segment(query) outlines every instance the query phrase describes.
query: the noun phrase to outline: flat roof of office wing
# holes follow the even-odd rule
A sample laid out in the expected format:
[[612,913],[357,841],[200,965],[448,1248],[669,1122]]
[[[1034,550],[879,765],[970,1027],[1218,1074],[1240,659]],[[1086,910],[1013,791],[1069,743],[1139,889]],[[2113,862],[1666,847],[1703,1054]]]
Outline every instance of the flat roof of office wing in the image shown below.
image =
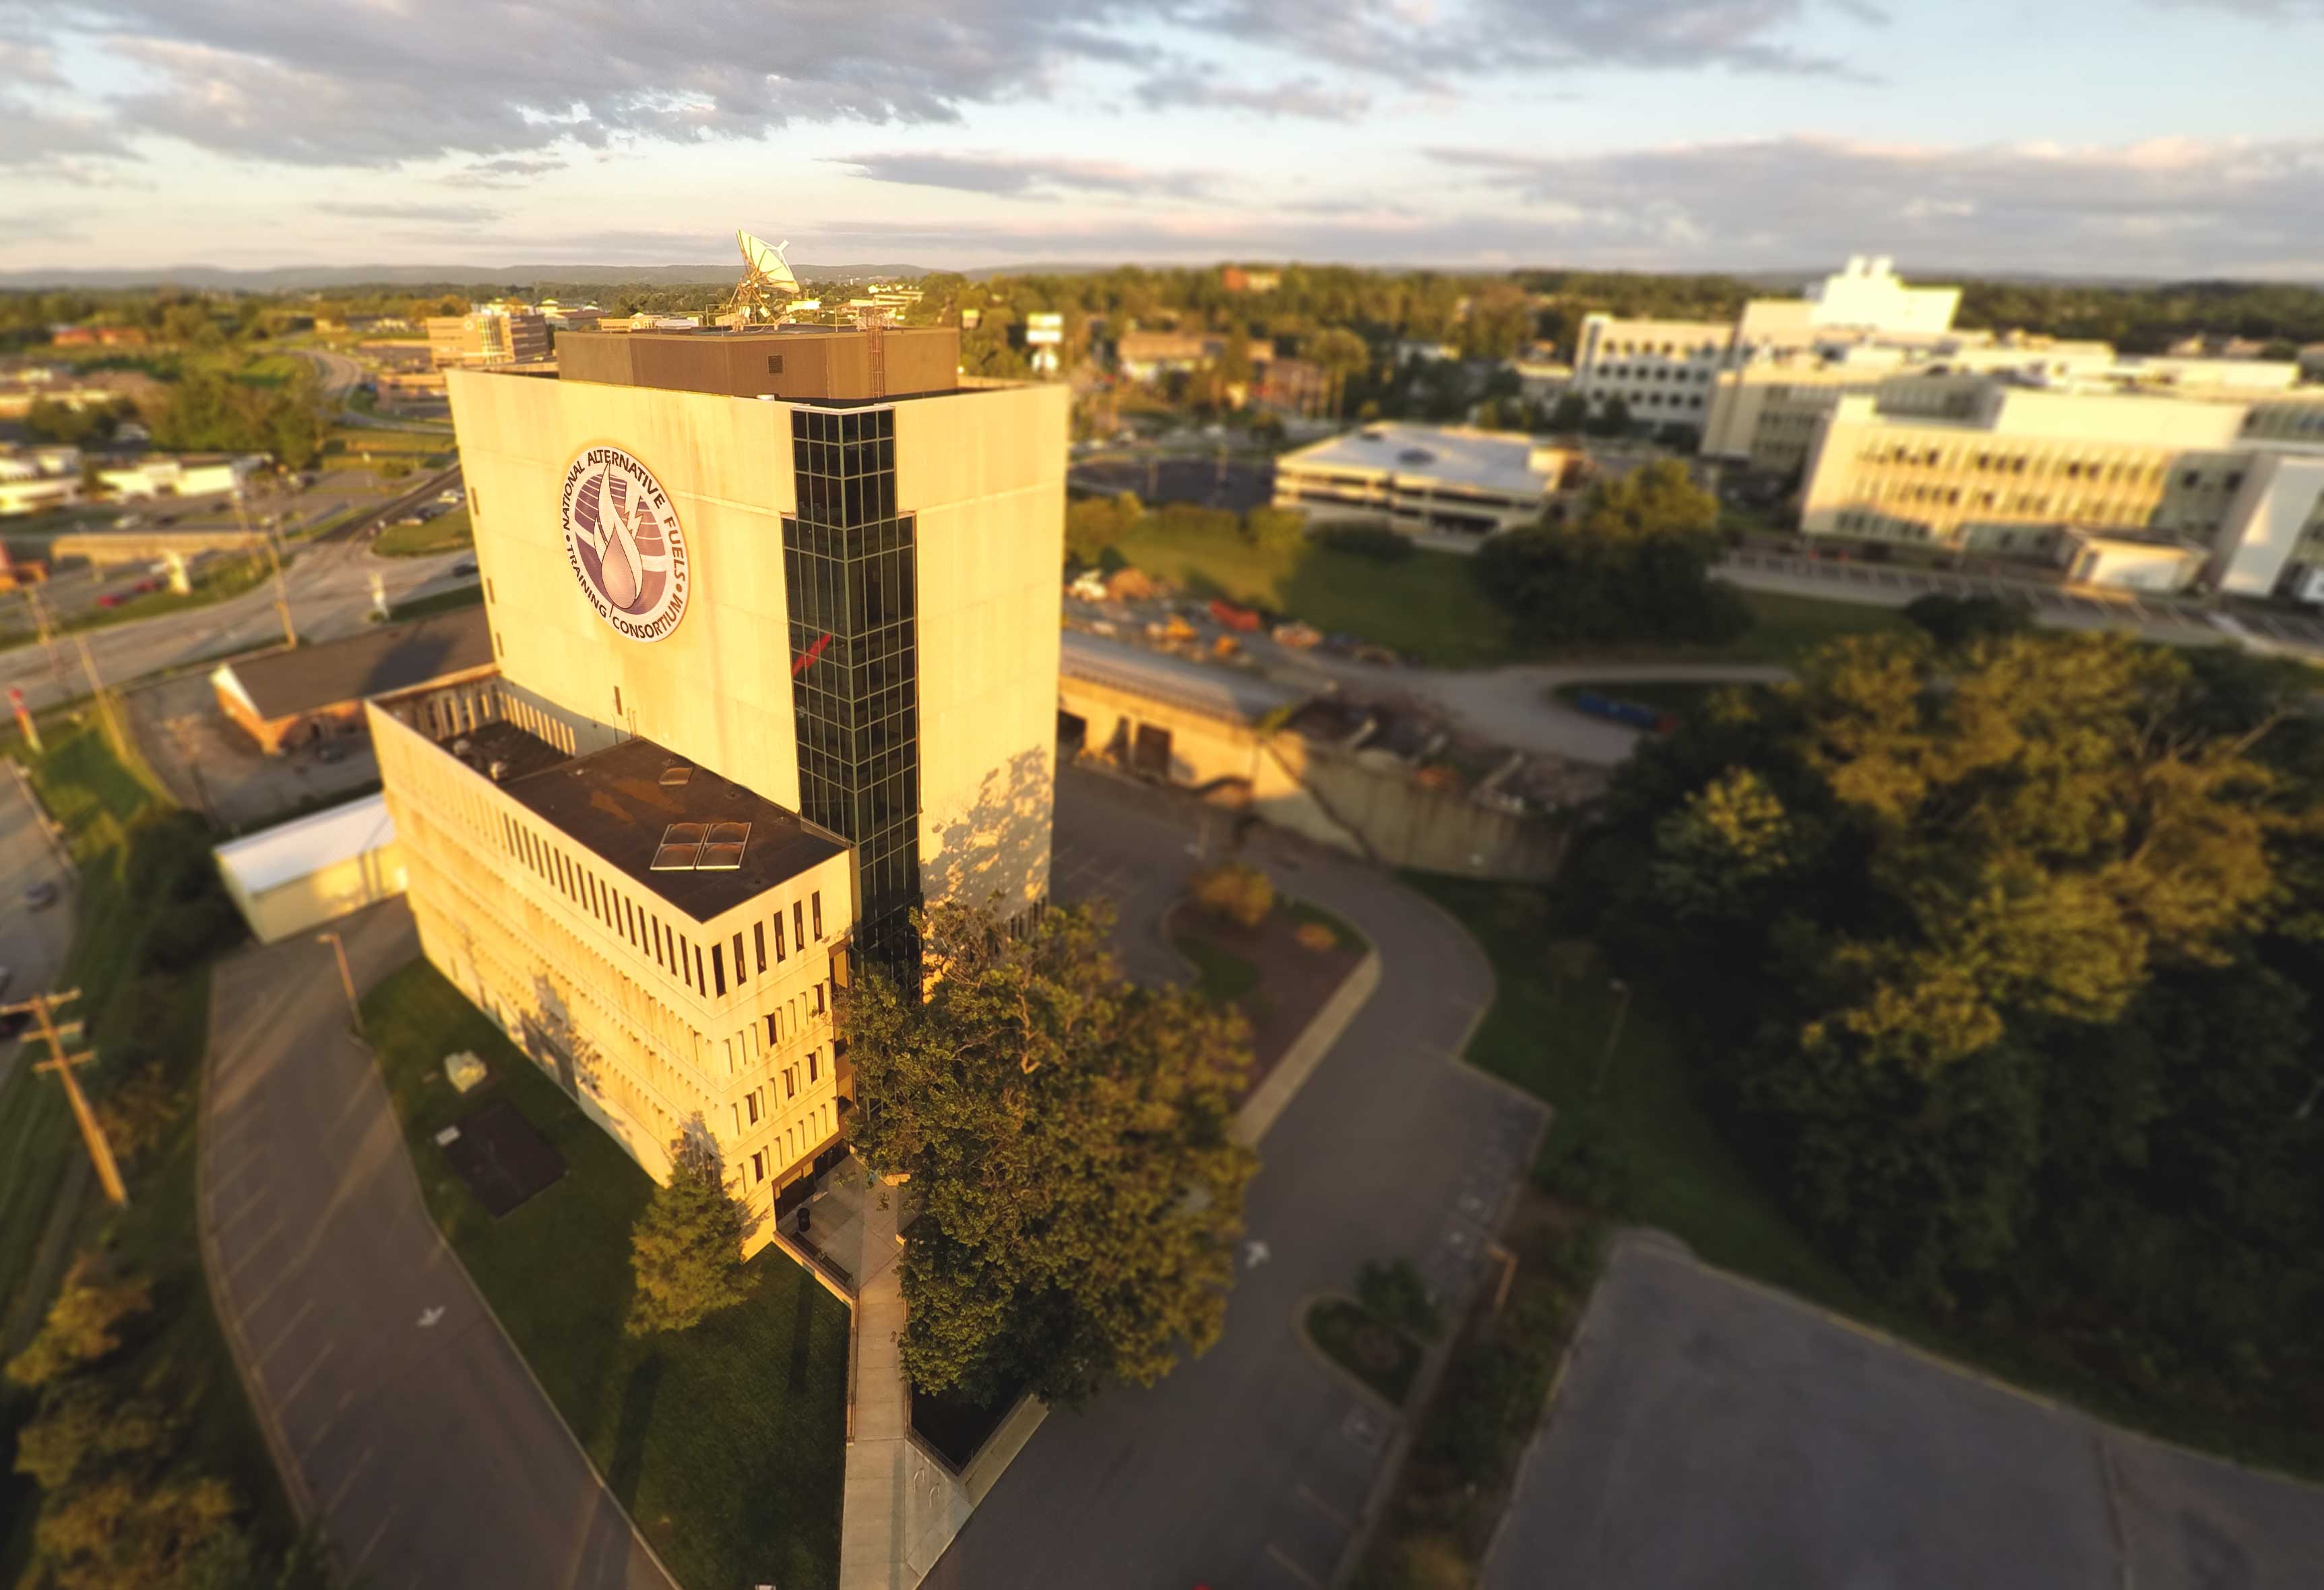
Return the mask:
[[797,877],[848,848],[843,840],[750,790],[689,762],[649,739],[637,738],[574,759],[512,723],[495,720],[452,738],[444,747],[484,777],[500,766],[499,785],[521,805],[611,869],[696,920],[705,922]]

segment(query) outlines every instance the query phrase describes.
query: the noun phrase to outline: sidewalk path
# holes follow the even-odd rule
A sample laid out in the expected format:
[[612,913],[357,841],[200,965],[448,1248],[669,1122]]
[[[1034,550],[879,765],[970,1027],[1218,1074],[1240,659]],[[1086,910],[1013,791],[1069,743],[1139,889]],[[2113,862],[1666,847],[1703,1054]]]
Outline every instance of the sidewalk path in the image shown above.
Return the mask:
[[[352,1580],[392,1590],[673,1590],[438,1234],[423,1205],[397,1124],[367,1050],[352,1040],[330,947],[307,936],[237,955],[217,968],[200,1140],[200,1216],[212,1293],[295,1503],[327,1529]],[[410,913],[399,900],[339,923],[358,984],[366,986],[418,952]]]

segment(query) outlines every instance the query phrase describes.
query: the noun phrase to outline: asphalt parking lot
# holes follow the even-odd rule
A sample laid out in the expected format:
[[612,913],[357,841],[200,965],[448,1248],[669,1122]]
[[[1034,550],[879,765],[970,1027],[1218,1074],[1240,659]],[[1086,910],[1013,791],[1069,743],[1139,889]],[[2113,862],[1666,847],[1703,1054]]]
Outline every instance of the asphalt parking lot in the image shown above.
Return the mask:
[[1132,492],[1146,503],[1190,503],[1241,513],[1270,502],[1273,489],[1273,463],[1230,457],[1222,461],[1215,456],[1157,454],[1138,457],[1096,456],[1074,461],[1069,468],[1069,484],[1076,490],[1104,495]]
[[301,748],[273,758],[264,754],[220,710],[208,669],[201,669],[125,692],[132,730],[150,763],[180,802],[193,810],[206,810],[225,827],[243,828],[277,818],[319,798],[353,795],[379,782],[375,758],[368,734],[355,734],[328,742],[341,760],[321,761],[314,748]]
[[1699,1264],[1665,1238],[1633,1236],[1618,1246],[1585,1316],[1570,1367],[1525,1463],[1484,1576],[1485,1590],[1589,1585],[1598,1590],[2256,1590],[2324,1583],[2324,1492],[2138,1438],[1830,1317],[1813,1307]]

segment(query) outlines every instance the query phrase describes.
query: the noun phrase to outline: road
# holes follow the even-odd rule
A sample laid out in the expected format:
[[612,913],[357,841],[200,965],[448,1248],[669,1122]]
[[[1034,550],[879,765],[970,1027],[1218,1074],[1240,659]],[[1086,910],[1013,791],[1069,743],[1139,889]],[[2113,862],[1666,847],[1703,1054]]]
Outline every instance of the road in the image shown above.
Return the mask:
[[[331,350],[312,347],[292,350],[314,365],[318,371],[319,394],[327,402],[344,402],[347,396],[364,376],[362,365],[353,358]],[[451,427],[445,421],[383,417],[344,407],[337,417],[340,423],[356,427],[422,430],[440,430],[450,435]]]
[[[461,583],[447,571],[471,554],[458,550],[429,558],[387,559],[374,555],[362,537],[350,535],[304,544],[285,574],[294,621],[305,641],[328,640],[360,632],[371,609],[371,577],[381,575],[391,602]],[[280,642],[281,628],[272,580],[243,594],[215,605],[83,632],[105,682],[115,687],[160,670]],[[0,652],[0,687],[19,686],[36,708],[82,696],[89,690],[71,637],[58,637],[51,650],[32,643]],[[421,495],[440,489],[432,476]]]
[[1585,1584],[1600,1590],[1711,1590],[1733,1585],[1780,1585],[1794,1590],[2244,1590],[2315,1584],[2324,1556],[2324,1493],[2156,1444],[1992,1383],[1695,1262],[1665,1238],[1632,1236],[1618,1244],[1586,1312],[1572,1362],[1525,1464],[1484,1576],[1485,1590]]
[[[930,1590],[1185,1590],[1198,1583],[1241,1590],[1312,1590],[1331,1581],[1396,1439],[1397,1422],[1308,1354],[1294,1324],[1314,1292],[1349,1289],[1363,1262],[1408,1255],[1440,1286],[1459,1293],[1473,1283],[1481,1246],[1531,1152],[1545,1111],[1452,1058],[1494,987],[1484,957],[1456,924],[1386,875],[1289,844],[1265,843],[1258,855],[1286,889],[1329,907],[1369,934],[1383,957],[1383,985],[1268,1133],[1247,1206],[1249,1237],[1265,1245],[1256,1267],[1247,1248],[1221,1342],[1148,1390],[1111,1390],[1082,1411],[1053,1411],[925,1581]],[[1151,914],[1198,861],[1189,851],[1208,822],[1207,848],[1226,833],[1225,817],[1190,801],[1066,769],[1058,779],[1056,890],[1062,898],[1091,892],[1122,900],[1132,965],[1152,965]]]
[[[200,1135],[200,1215],[211,1291],[293,1495],[327,1530],[351,1579],[385,1590],[673,1590],[439,1236],[423,1204],[401,1132],[367,1050],[353,1040],[330,948],[306,936],[235,956],[217,967]],[[419,951],[410,911],[398,900],[340,923],[360,986],[406,963]]]
[[[21,999],[54,986],[69,945],[75,917],[75,881],[60,861],[55,844],[44,834],[40,812],[20,776],[13,772],[0,780],[0,966],[8,974],[0,985],[0,999]],[[25,891],[45,883],[58,890],[57,903],[36,912],[24,904]],[[0,1040],[0,1086],[5,1083],[23,1048],[15,1042]]]

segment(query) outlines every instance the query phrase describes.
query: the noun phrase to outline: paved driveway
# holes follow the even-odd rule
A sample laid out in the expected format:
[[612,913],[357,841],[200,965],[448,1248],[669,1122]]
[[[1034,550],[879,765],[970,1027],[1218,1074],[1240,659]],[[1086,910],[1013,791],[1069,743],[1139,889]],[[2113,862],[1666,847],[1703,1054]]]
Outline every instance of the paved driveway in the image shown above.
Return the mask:
[[1620,1244],[1590,1306],[1567,1376],[1522,1470],[1516,1496],[1487,1565],[1485,1590],[1589,1585],[1596,1590],[1724,1590],[1732,1585],[1815,1590],[2255,1590],[2324,1584],[2324,1493],[2140,1439],[1832,1320],[1815,1308],[1699,1264],[1665,1239],[1645,1236]]
[[[672,1590],[438,1234],[421,1200],[401,1136],[367,1051],[352,1040],[330,948],[306,937],[236,956],[217,969],[201,1140],[201,1211],[214,1295],[243,1362],[244,1377],[294,1493],[327,1529],[354,1581],[385,1590]],[[399,900],[340,923],[360,985],[409,962],[419,948],[409,911]]]
[[[1200,1582],[1236,1590],[1313,1590],[1330,1582],[1397,1434],[1397,1424],[1306,1353],[1294,1320],[1312,1293],[1348,1288],[1363,1261],[1409,1255],[1446,1290],[1472,1285],[1485,1234],[1531,1151],[1543,1110],[1451,1060],[1492,988],[1490,971],[1472,941],[1429,903],[1373,871],[1263,839],[1255,852],[1285,887],[1335,910],[1370,935],[1383,957],[1383,984],[1268,1135],[1247,1206],[1249,1237],[1264,1244],[1264,1261],[1240,1272],[1222,1340],[1149,1390],[1113,1390],[1080,1412],[1054,1412],[977,1511],[925,1583],[935,1590],[1185,1590]],[[1059,777],[1057,894],[1124,889],[1125,958],[1137,969],[1148,961],[1139,920],[1175,892],[1157,881],[1194,865],[1197,805],[1069,770]]]

